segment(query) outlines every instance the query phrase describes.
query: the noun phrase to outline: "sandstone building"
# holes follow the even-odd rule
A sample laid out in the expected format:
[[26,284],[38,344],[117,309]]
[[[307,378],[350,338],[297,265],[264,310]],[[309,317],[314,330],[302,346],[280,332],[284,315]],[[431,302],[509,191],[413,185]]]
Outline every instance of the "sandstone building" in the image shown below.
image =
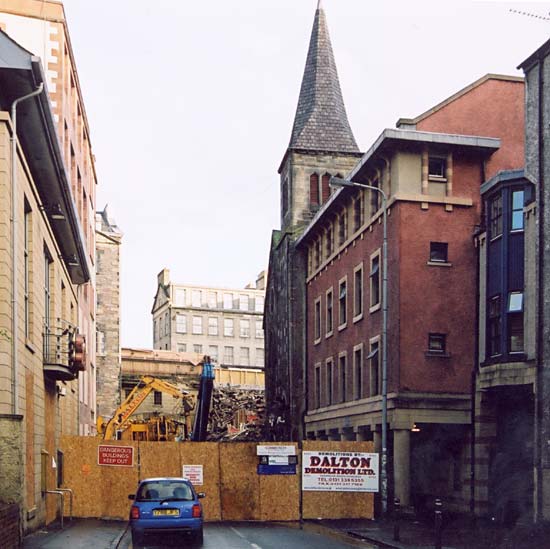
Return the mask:
[[164,269],[159,273],[157,290],[152,311],[153,321],[153,348],[181,352],[189,352],[210,356],[214,364],[225,366],[264,368],[264,342],[263,317],[265,290],[265,272],[260,273],[254,287],[250,285],[243,289],[219,288],[178,284],[170,281],[168,269]]
[[[19,509],[22,531],[29,531],[56,519],[59,497],[50,492],[64,483],[63,456],[57,447],[61,434],[89,434],[95,431],[95,263],[94,211],[96,178],[87,122],[62,4],[57,2],[31,0],[16,2],[1,0],[0,5],[0,50],[0,114],[3,139],[0,188],[0,344],[0,475],[2,482],[0,501],[13,502]],[[15,100],[34,91],[38,94],[18,102],[15,114],[12,110]],[[16,155],[11,155],[11,144],[17,142]]]
[[51,0],[28,0],[22,1],[0,0],[0,28],[28,51],[41,58],[46,80],[45,84],[50,99],[55,125],[54,129],[60,148],[72,198],[83,235],[85,259],[90,267],[90,280],[77,287],[77,323],[81,332],[85,335],[87,348],[86,361],[86,370],[79,375],[78,384],[79,407],[78,412],[79,434],[87,435],[95,432],[96,395],[95,352],[95,275],[93,266],[95,261],[95,196],[97,183],[88,122],[82,96],[68,29],[62,3]]
[[120,404],[121,386],[121,364],[120,323],[121,311],[120,264],[122,233],[114,221],[110,218],[106,206],[103,211],[96,213],[96,279],[97,301],[96,306],[97,318],[96,322],[97,332],[97,412],[99,416],[109,417]]

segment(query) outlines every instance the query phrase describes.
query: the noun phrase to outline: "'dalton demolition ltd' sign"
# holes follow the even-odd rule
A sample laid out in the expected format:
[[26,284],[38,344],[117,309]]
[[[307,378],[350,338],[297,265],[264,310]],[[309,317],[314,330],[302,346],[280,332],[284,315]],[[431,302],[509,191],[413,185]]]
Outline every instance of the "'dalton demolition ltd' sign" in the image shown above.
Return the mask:
[[125,466],[132,467],[134,459],[134,448],[132,447],[121,446],[99,445],[98,448],[98,465],[119,466]]
[[357,492],[378,492],[379,476],[378,454],[372,453],[313,451],[304,451],[302,462],[302,490],[307,491],[334,491]]

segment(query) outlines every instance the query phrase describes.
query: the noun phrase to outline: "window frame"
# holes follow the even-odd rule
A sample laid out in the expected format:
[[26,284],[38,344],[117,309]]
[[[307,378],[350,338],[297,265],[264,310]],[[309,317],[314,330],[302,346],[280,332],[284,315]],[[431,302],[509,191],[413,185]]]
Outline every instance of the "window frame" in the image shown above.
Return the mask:
[[380,354],[381,354],[380,336],[377,336],[369,340],[369,353],[364,361],[369,361],[369,397],[374,397],[382,394],[382,378]]
[[[180,313],[176,313],[176,333],[179,334],[186,334],[187,332],[187,315]],[[183,329],[181,329],[182,327],[183,325]]]
[[234,337],[234,319],[232,318],[224,318],[224,327],[223,336],[226,337]]
[[353,400],[359,400],[363,398],[364,369],[363,362],[363,343],[354,346],[353,349]]
[[[447,173],[448,161],[447,157],[441,154],[433,153],[428,155],[428,180],[442,182],[447,182]],[[432,171],[432,163],[436,163],[443,169],[437,170],[438,174]]]
[[[198,315],[193,315],[192,318],[192,335],[202,335],[203,333],[203,317]],[[196,321],[200,321],[200,326],[199,323],[199,322]]]
[[321,303],[321,295],[314,300],[314,320],[313,324],[314,330],[313,337],[313,341],[315,345],[319,344],[321,340],[321,328],[322,324]]
[[333,288],[332,286],[326,291],[325,298],[325,338],[332,336],[334,332],[334,295]]
[[[338,330],[340,331],[346,328],[347,324],[347,300],[348,295],[347,286],[347,275],[338,280]],[[344,288],[343,298],[342,296],[342,287]]]
[[[369,285],[369,293],[370,297],[369,302],[369,312],[373,313],[377,311],[381,308],[381,273],[382,269],[381,260],[381,250],[378,249],[370,255]],[[373,265],[376,261],[378,267],[374,271]],[[376,297],[376,301],[372,300]]]
[[[524,207],[525,197],[525,189],[521,188],[510,188],[510,232],[523,232],[525,227]],[[514,227],[514,214],[518,214],[516,213],[521,213],[521,227]],[[522,198],[521,203],[521,207],[514,207],[514,195],[521,194]]]
[[502,236],[503,232],[503,196],[502,192],[497,192],[492,198],[488,200],[487,223],[489,231],[489,237],[491,241]]
[[207,332],[209,336],[218,336],[219,334],[219,321],[218,317],[213,317],[209,316],[208,319],[208,325]]
[[[355,323],[362,319],[364,315],[364,276],[363,261],[354,268],[353,273],[354,284],[353,309],[353,316],[352,321]],[[358,272],[359,274],[359,291],[357,286]]]
[[[439,332],[428,332],[428,348],[427,350],[428,354],[433,355],[444,356],[448,355],[448,348],[447,333]],[[435,345],[439,341],[441,345]]]
[[343,351],[338,354],[338,379],[339,393],[338,397],[341,404],[347,402],[348,393],[347,389],[348,381],[347,371],[348,367],[347,360],[347,352]]
[[325,362],[326,378],[326,387],[327,391],[326,396],[326,405],[331,406],[334,402],[334,361],[333,357],[328,357]]
[[430,249],[429,264],[448,264],[448,242],[430,241]]

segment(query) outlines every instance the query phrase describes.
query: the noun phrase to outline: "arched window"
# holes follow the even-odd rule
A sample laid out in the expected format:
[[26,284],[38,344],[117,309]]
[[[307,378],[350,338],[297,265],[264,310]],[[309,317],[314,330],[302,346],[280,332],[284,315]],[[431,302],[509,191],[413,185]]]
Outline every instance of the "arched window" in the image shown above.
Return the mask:
[[320,204],[319,181],[319,175],[315,173],[310,175],[310,205],[314,206],[318,206]]
[[321,195],[321,203],[323,204],[327,201],[330,196],[330,189],[329,182],[332,174],[326,173],[322,176]]

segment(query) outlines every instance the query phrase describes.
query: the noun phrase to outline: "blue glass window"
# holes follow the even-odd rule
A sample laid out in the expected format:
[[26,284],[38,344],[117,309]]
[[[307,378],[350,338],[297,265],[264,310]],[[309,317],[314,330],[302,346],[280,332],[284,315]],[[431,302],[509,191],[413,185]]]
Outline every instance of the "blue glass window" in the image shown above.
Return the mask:
[[524,190],[516,190],[512,192],[512,200],[511,223],[511,230],[523,230],[524,226],[523,206],[524,206]]

